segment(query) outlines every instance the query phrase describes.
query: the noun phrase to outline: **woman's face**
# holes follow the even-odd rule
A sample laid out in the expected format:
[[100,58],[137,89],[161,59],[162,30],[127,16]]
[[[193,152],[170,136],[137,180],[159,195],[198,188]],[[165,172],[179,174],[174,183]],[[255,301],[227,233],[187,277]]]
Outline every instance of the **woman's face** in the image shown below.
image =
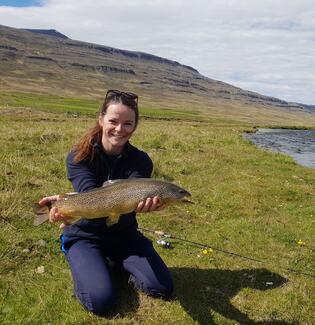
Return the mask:
[[113,155],[121,153],[125,144],[130,138],[132,134],[135,129],[135,112],[127,106],[121,103],[114,103],[109,105],[107,109],[106,114],[99,117],[99,123],[103,130],[102,137],[102,141],[103,147],[108,154],[113,154]]

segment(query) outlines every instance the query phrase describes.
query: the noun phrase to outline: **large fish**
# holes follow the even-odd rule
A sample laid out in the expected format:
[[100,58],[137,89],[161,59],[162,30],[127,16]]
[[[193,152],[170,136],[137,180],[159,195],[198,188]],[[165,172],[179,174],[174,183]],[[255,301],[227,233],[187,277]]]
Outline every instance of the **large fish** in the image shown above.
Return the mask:
[[34,220],[34,225],[37,226],[49,219],[49,208],[53,207],[57,207],[59,212],[68,218],[69,223],[73,223],[82,218],[91,219],[103,217],[107,217],[106,224],[109,226],[118,222],[121,214],[126,214],[135,210],[139,202],[149,197],[159,196],[160,200],[165,204],[172,204],[178,202],[183,202],[192,203],[184,198],[191,195],[188,191],[170,182],[155,179],[145,178],[136,178],[132,179],[126,179],[109,181],[105,182],[102,187],[88,191],[79,193],[70,193],[60,195],[60,200],[52,202],[51,207],[35,205],[36,216]]

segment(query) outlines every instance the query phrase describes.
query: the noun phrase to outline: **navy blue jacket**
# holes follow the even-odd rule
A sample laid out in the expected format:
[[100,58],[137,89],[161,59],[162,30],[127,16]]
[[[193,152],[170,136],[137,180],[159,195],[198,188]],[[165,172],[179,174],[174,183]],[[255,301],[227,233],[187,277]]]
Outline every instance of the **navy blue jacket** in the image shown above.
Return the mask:
[[[81,192],[96,188],[101,187],[105,181],[109,180],[145,177],[146,178],[150,177],[153,169],[153,164],[149,156],[144,152],[139,150],[127,142],[122,153],[115,157],[108,156],[104,151],[100,144],[95,144],[95,155],[93,161],[82,161],[78,163],[73,163],[74,154],[71,150],[67,158],[67,168],[68,178],[72,183],[73,187],[76,192]],[[136,213],[132,212],[121,216],[118,223],[109,227],[106,226],[106,218],[101,218],[92,220],[82,219],[74,224],[66,227],[63,234],[69,239],[90,238],[96,238],[106,234],[123,230],[129,230],[137,228]]]

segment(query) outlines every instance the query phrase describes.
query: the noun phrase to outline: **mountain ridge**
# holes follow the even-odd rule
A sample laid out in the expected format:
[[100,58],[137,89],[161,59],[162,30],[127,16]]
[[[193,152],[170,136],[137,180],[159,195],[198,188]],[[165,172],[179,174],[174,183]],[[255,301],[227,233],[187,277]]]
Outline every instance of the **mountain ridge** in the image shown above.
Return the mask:
[[64,39],[70,39],[67,36],[61,33],[54,29],[20,29],[22,30],[29,31],[31,32],[45,35],[50,36],[56,37]]
[[164,107],[179,107],[183,109],[193,107],[198,110],[203,102],[204,107],[218,113],[220,107],[231,114],[236,109],[250,116],[251,109],[259,109],[269,114],[271,110],[291,111],[307,113],[314,113],[310,105],[292,103],[276,98],[245,90],[227,83],[209,78],[202,75],[194,68],[169,59],[142,52],[118,49],[109,46],[73,40],[53,29],[49,30],[18,29],[0,25],[0,59],[2,63],[0,82],[3,89],[14,88],[21,91],[37,91],[65,96],[81,96],[102,98],[105,89],[112,88],[121,88],[137,92],[143,97],[146,105],[154,104]]
[[[198,73],[200,72],[198,70],[190,66],[182,64],[176,61],[143,52],[139,51],[131,51],[115,48],[108,46],[95,44],[91,43],[86,43],[92,45],[91,48],[93,48],[110,53],[121,53],[127,56],[134,57],[138,56],[141,59],[145,59],[149,60],[152,59],[160,62],[173,64],[182,66],[195,72]],[[24,30],[42,34],[61,38],[71,40],[70,38],[54,29],[22,29]],[[253,91],[248,91],[259,96],[267,97],[276,102],[278,102],[291,105],[295,105],[303,107],[312,111],[315,107],[315,105],[310,105],[301,103],[293,102],[289,102],[278,98],[273,96],[269,96],[263,95]]]

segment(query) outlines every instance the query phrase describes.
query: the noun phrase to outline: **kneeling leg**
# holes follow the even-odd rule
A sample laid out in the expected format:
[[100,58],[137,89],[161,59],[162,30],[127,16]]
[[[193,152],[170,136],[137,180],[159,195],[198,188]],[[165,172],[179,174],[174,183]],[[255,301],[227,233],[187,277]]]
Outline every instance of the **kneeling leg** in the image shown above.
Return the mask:
[[111,281],[106,259],[102,252],[101,248],[93,242],[86,240],[79,240],[72,245],[66,253],[66,257],[70,266],[74,283],[75,293],[80,302],[90,311],[98,315],[104,315],[112,305],[113,295],[112,281]]
[[130,280],[136,288],[141,290],[150,295],[166,298],[170,296],[173,290],[173,283],[171,275],[167,267],[154,248],[151,241],[146,238],[142,234],[137,232],[138,233],[129,240],[127,248],[125,246],[126,251],[123,263],[124,268],[130,273]]

